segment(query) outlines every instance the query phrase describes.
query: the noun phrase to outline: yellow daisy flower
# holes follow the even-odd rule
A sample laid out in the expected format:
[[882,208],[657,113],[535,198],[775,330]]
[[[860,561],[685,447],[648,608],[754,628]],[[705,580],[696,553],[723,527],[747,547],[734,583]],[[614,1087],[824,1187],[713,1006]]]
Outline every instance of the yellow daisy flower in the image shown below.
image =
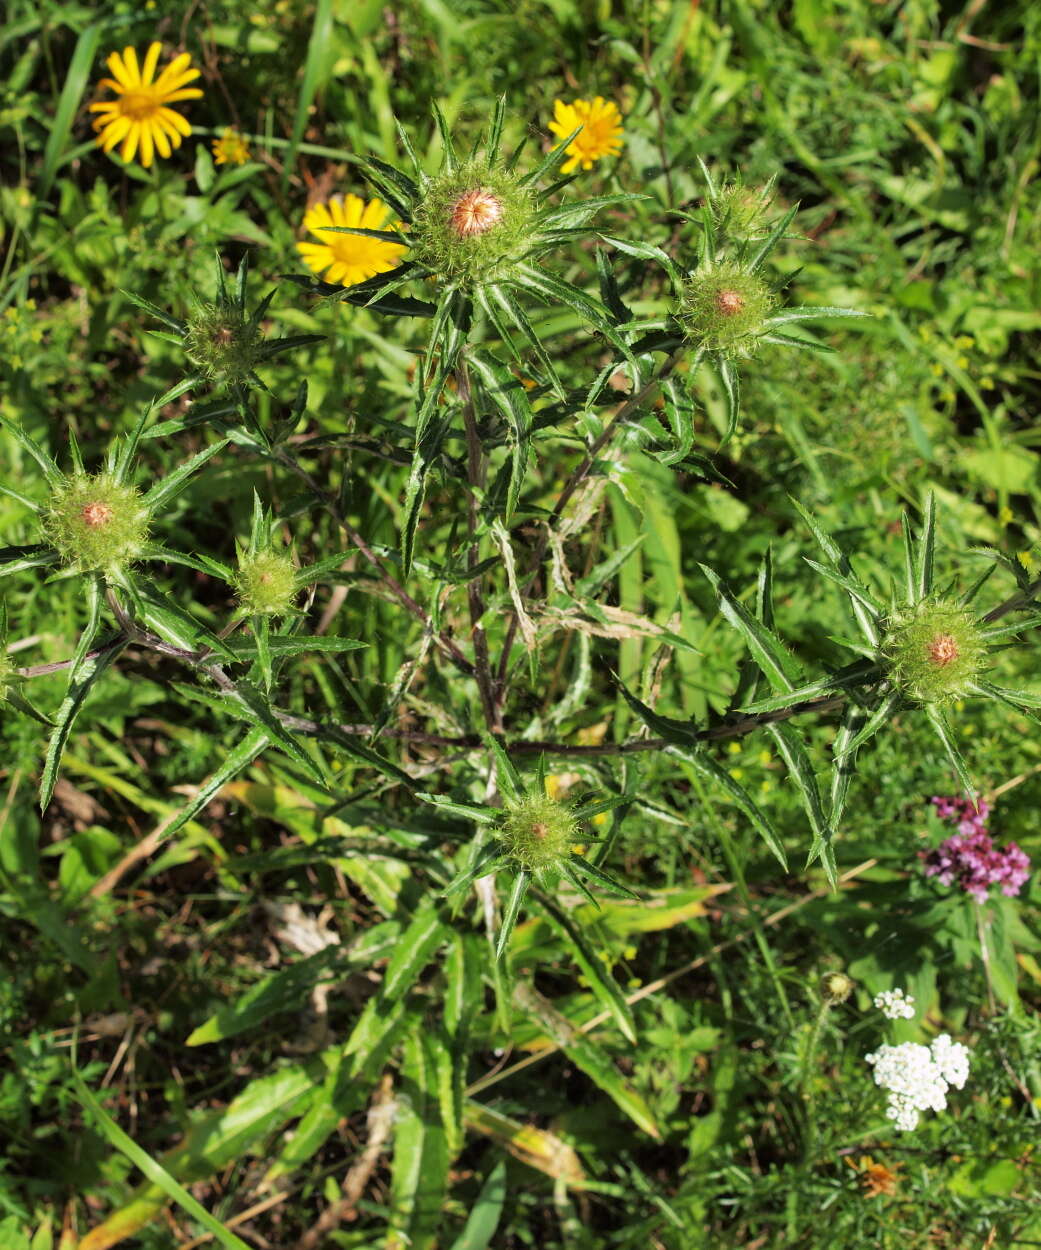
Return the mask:
[[582,124],[583,129],[565,151],[569,158],[562,166],[561,173],[568,174],[580,166],[584,170],[590,170],[594,162],[606,156],[618,155],[621,150],[622,120],[617,105],[598,96],[591,101],[578,99],[569,104],[557,99],[554,103],[554,120],[549,123],[549,129],[562,140]]
[[250,159],[250,151],[247,143],[243,136],[234,128],[228,127],[223,132],[221,136],[213,140],[212,147],[215,164],[220,165],[227,163],[243,164]]
[[132,46],[110,54],[106,62],[113,77],[102,79],[99,85],[116,93],[116,100],[90,104],[90,111],[100,114],[93,122],[94,129],[99,132],[97,143],[107,153],[121,143],[120,156],[125,163],[138,155],[142,166],[151,167],[156,150],[165,159],[192,130],[183,115],[168,107],[172,103],[202,97],[201,89],[185,86],[200,76],[200,71],[190,67],[191,54],[183,53],[175,57],[155,79],[155,72],[162,46],[159,42],[152,42],[139,69],[137,53]]
[[406,249],[405,245],[359,235],[341,234],[322,229],[331,226],[343,226],[368,229],[383,229],[388,215],[388,207],[378,198],[367,203],[357,196],[349,193],[342,201],[337,198],[325,203],[316,203],[305,213],[303,225],[322,243],[301,242],[296,245],[306,265],[328,282],[349,286],[395,268]]

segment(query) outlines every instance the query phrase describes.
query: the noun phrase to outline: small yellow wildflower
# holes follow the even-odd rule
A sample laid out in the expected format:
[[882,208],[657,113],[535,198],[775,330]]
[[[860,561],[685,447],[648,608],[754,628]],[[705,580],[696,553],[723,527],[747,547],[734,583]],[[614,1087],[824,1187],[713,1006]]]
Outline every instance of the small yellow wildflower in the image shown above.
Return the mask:
[[621,151],[622,119],[616,104],[598,96],[591,101],[578,99],[567,105],[558,98],[554,103],[554,120],[549,123],[549,129],[563,140],[581,125],[583,129],[566,149],[569,160],[562,165],[561,172],[568,175],[580,166],[584,170],[590,170],[594,162],[606,156],[618,155]]
[[100,114],[93,122],[93,128],[99,132],[96,143],[107,153],[121,143],[120,156],[124,162],[130,162],[137,155],[146,169],[152,165],[155,152],[166,159],[192,130],[183,115],[167,106],[173,103],[202,97],[203,91],[186,85],[200,76],[200,71],[190,67],[191,54],[183,53],[175,57],[155,79],[155,72],[162,46],[159,42],[152,42],[140,67],[135,49],[127,46],[121,55],[117,52],[110,53],[106,63],[114,77],[101,79],[99,86],[115,92],[117,99],[90,104],[90,111]]
[[305,213],[303,225],[322,243],[298,242],[297,247],[306,265],[328,282],[349,286],[395,268],[406,249],[405,245],[365,236],[331,232],[322,227],[339,226],[369,229],[384,229],[388,213],[387,207],[379,198],[367,202],[350,193],[344,200],[334,199],[326,203],[316,203]]
[[235,128],[227,127],[219,138],[213,140],[212,148],[215,164],[219,165],[230,163],[241,165],[250,159],[250,151],[248,145],[242,135]]

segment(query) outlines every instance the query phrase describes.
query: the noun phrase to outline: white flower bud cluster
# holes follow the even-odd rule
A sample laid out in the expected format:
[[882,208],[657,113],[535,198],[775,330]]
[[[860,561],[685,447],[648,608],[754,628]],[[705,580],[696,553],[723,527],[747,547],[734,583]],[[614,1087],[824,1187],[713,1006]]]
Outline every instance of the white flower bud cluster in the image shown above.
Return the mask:
[[889,1093],[886,1114],[899,1130],[910,1131],[917,1126],[920,1112],[931,1109],[939,1112],[946,1108],[946,1098],[949,1087],[963,1088],[969,1072],[969,1053],[966,1047],[952,1041],[948,1034],[943,1034],[933,1041],[931,1048],[910,1041],[896,1046],[884,1045],[876,1052],[865,1057],[867,1063],[873,1066],[875,1083]]
[[905,1019],[912,1019],[915,1014],[913,996],[906,995],[902,989],[898,989],[884,991],[875,996],[873,1000],[874,1006],[878,1009],[890,1020]]

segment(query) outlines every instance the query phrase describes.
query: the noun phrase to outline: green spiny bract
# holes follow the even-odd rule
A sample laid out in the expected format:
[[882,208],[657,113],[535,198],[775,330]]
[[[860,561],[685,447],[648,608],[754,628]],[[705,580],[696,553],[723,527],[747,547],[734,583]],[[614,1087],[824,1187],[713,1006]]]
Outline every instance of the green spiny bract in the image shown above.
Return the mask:
[[15,668],[12,660],[4,647],[0,644],[0,703],[3,703],[14,684]]
[[569,861],[573,844],[580,839],[579,826],[571,807],[559,801],[538,793],[524,795],[505,804],[503,817],[498,830],[498,837],[505,853],[520,867],[533,874],[556,868]]
[[513,174],[489,164],[486,160],[474,159],[431,180],[417,204],[410,230],[411,258],[445,280],[471,285],[500,278],[510,265],[521,258],[530,246],[535,205],[532,191]]
[[717,230],[726,238],[745,239],[756,236],[764,229],[766,216],[775,197],[772,182],[761,188],[747,186],[740,182],[727,183],[717,189],[710,205]]
[[677,316],[686,335],[699,347],[726,355],[748,355],[755,351],[760,337],[770,331],[766,323],[777,302],[775,291],[759,276],[731,260],[702,265],[685,279]]
[[63,478],[55,489],[41,521],[46,539],[58,553],[63,563],[83,572],[118,570],[129,564],[141,554],[148,537],[150,516],[137,487],[120,482],[109,470],[93,475],[78,473]]
[[222,385],[245,385],[250,379],[254,368],[261,356],[262,341],[256,323],[229,302],[219,303],[200,302],[187,321],[184,336],[185,354],[207,379]]
[[987,648],[976,619],[970,610],[956,600],[927,599],[890,617],[880,650],[890,682],[908,698],[919,703],[945,703],[966,696],[984,668]]
[[234,583],[242,612],[247,615],[264,616],[283,616],[292,613],[299,588],[296,571],[291,555],[287,552],[268,549],[254,552],[240,551],[238,568]]

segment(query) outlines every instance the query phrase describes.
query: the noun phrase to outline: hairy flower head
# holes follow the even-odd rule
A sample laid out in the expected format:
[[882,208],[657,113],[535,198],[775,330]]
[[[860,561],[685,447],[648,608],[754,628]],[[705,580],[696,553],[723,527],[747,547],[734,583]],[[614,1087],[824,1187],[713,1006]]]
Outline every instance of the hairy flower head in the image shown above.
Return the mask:
[[378,198],[367,202],[349,193],[344,199],[334,198],[327,202],[313,204],[304,215],[303,225],[321,243],[301,242],[296,245],[306,265],[327,282],[350,286],[396,268],[406,250],[406,245],[362,235],[339,233],[326,227],[343,227],[379,230],[388,229],[389,208]]
[[102,78],[99,85],[115,93],[115,100],[92,103],[88,108],[99,115],[93,120],[93,127],[98,133],[97,143],[107,154],[119,144],[122,161],[129,162],[137,156],[146,168],[151,166],[156,152],[163,158],[169,157],[191,130],[187,119],[168,105],[203,96],[202,90],[186,85],[200,76],[200,70],[191,67],[191,54],[183,53],[175,57],[156,79],[155,73],[162,48],[161,42],[152,42],[140,67],[135,49],[127,46],[121,54],[114,52],[106,59],[112,78]]
[[579,825],[571,808],[566,804],[542,794],[528,794],[506,804],[498,835],[505,851],[521,868],[533,873],[554,868],[569,858],[572,847],[579,835]]
[[289,552],[274,549],[267,549],[252,553],[240,551],[237,571],[234,583],[242,612],[248,615],[283,616],[291,613],[299,588],[294,563]]
[[122,568],[139,555],[147,539],[150,517],[137,488],[120,482],[113,474],[106,471],[93,475],[78,473],[64,478],[55,489],[42,518],[44,534],[64,563],[81,571],[104,571]]
[[725,261],[700,267],[686,278],[677,315],[686,335],[698,346],[729,355],[751,353],[758,345],[759,338],[765,331],[765,321],[776,305],[776,294],[762,278],[732,262]]
[[188,358],[206,377],[214,382],[233,385],[245,383],[258,360],[262,343],[259,329],[234,306],[200,301],[188,318],[184,341],[184,349]]
[[214,139],[212,145],[214,161],[216,165],[229,164],[235,164],[242,165],[250,159],[250,149],[245,139],[238,130],[232,127],[226,127],[220,137]]
[[947,703],[964,696],[985,667],[986,646],[975,618],[970,610],[955,600],[934,599],[922,602],[892,616],[881,645],[881,656],[888,668],[889,681],[910,699],[924,703]]
[[472,160],[431,180],[415,210],[410,237],[412,258],[446,280],[471,284],[498,279],[512,262],[521,258],[530,239],[534,202],[532,194],[511,172],[489,166],[484,160]]
[[621,151],[622,117],[616,104],[599,96],[590,101],[579,98],[568,104],[559,99],[554,101],[554,118],[549,124],[549,129],[560,139],[564,139],[580,126],[582,130],[565,150],[569,159],[560,167],[563,174],[568,174],[580,167],[584,170],[590,170],[595,162],[605,157],[618,155]]

